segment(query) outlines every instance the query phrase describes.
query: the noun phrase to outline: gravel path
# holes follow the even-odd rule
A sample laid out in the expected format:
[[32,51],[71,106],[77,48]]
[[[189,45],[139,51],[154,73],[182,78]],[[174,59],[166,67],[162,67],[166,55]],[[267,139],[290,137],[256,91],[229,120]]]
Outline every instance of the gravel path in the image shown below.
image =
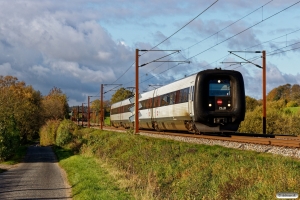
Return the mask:
[[281,155],[300,159],[300,149],[298,148],[292,148],[280,147],[268,145],[264,145],[245,143],[226,141],[208,139],[196,138],[189,138],[177,136],[163,135],[161,135],[146,133],[141,132],[138,134],[152,137],[170,139],[178,141],[193,143],[209,145],[217,145],[232,148],[244,150],[251,150],[259,152],[263,152]]
[[66,177],[64,173],[59,166],[56,159],[55,155],[50,147],[29,146],[24,162],[20,164],[15,167],[11,168],[7,171],[0,174],[0,199],[70,199],[71,194],[71,190],[69,185],[67,185]]

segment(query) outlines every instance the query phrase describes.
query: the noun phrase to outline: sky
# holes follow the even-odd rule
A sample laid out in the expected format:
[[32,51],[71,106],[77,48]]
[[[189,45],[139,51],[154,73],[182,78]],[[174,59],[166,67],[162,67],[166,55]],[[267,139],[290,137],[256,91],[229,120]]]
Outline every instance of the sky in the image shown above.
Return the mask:
[[[300,1],[296,0],[194,0],[179,1],[175,0],[154,0],[150,1],[136,0],[34,0],[0,0],[0,76],[12,75],[46,96],[53,87],[60,88],[68,97],[70,107],[87,103],[88,96],[92,96],[91,100],[100,98],[100,85],[104,83],[105,100],[109,100],[118,87],[113,84],[119,84],[128,89],[135,86],[135,50],[164,50],[158,51],[139,52],[139,65],[147,64],[139,68],[140,92],[147,91],[158,85],[164,85],[206,69],[219,68],[240,71],[244,78],[246,95],[258,99],[262,99],[262,70],[254,65],[249,63],[236,64],[231,62],[247,62],[240,57],[262,66],[261,53],[252,52],[266,50],[267,92],[278,86],[286,84],[300,84]],[[228,51],[240,51],[234,55]],[[158,59],[167,62],[151,62]],[[179,52],[169,50],[180,50]]]

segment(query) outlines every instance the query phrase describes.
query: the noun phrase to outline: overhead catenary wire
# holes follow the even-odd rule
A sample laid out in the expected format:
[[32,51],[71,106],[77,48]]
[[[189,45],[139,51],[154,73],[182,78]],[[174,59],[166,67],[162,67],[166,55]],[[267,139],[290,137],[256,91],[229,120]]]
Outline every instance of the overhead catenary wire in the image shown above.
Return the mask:
[[190,46],[183,50],[184,51],[193,47],[203,42],[212,37],[216,35],[222,31],[223,31],[229,27],[235,24],[245,18],[252,14],[258,10],[262,8],[273,1],[275,0],[270,0],[270,1],[266,3],[258,8],[249,13],[235,21],[222,29],[211,35],[196,43]]
[[161,44],[168,40],[169,39],[180,31],[196,19],[200,16],[215,4],[219,1],[217,0],[214,2],[204,10],[191,20],[178,30],[164,40],[155,46],[150,49],[151,50],[152,50],[157,47]]
[[[246,31],[263,22],[273,17],[282,12],[299,3],[300,1],[298,1],[290,6],[270,16],[265,19],[262,18],[262,20],[255,24],[230,37],[207,49],[189,58],[186,58],[186,60],[189,60],[211,49],[229,40]],[[271,0],[258,8],[249,13],[227,26],[206,38],[183,50],[184,51],[202,42],[219,33],[229,27],[240,21],[246,17],[252,14],[258,10],[262,8],[270,3],[275,0]],[[179,65],[175,65],[175,66],[170,68],[167,70],[165,70],[162,72],[160,74],[165,72]],[[214,60],[213,64],[215,62]],[[152,79],[154,77],[153,75]],[[147,79],[148,80],[152,78]],[[295,30],[294,32],[296,32]]]
[[[300,3],[300,1],[297,2],[281,10],[266,18],[245,29],[228,38],[227,38],[224,40],[206,49],[199,53],[195,54],[195,55],[190,57],[187,59],[185,60],[189,60],[200,55],[209,50],[212,49],[217,46],[231,39],[252,28],[273,17],[294,6],[299,3]],[[161,74],[167,71],[167,70],[164,71],[160,73]],[[170,68],[171,69],[179,65],[175,65],[174,67]]]
[[[189,24],[200,16],[215,4],[219,1],[217,0],[214,2],[204,10],[191,20],[182,27],[168,37],[161,42],[156,45],[149,50],[152,50],[160,45],[169,39],[184,28]],[[134,66],[135,62],[133,62],[122,75],[113,82],[114,83],[116,82],[128,72],[130,68],[132,68]],[[143,55],[148,52],[146,50],[146,52],[141,55]]]
[[[276,49],[272,51],[267,53],[266,56],[272,56],[278,54],[284,53],[286,52],[295,50],[300,49],[300,47],[292,48],[294,49],[289,49],[284,51],[276,52],[276,51],[292,46],[300,43],[300,42],[295,42],[297,43],[294,43],[284,47]],[[249,63],[244,64],[240,64],[240,62],[236,63],[230,65],[224,68],[226,68],[231,67],[235,65],[239,65],[239,66],[232,69],[236,69],[245,65]],[[254,61],[261,58],[261,56],[256,56],[252,58],[247,59],[250,61]]]
[[[192,56],[185,60],[189,60],[200,55],[205,52],[227,41],[233,38],[250,29],[271,18],[288,9],[294,6],[300,2],[300,1],[297,2],[287,7],[272,15],[264,19],[262,17],[262,20],[247,28],[232,36],[222,41],[217,44],[212,46],[205,50]],[[233,23],[228,26],[227,26],[221,30],[221,31],[225,29],[249,15],[254,12],[261,8],[267,4],[271,2],[270,0],[269,2],[268,2],[254,11]],[[177,66],[178,66],[178,64],[160,73],[161,74]],[[201,41],[191,46],[186,49],[184,50],[186,50],[200,43]],[[218,34],[216,33],[220,33],[220,31],[219,31],[212,35],[212,36]],[[144,81],[146,81],[150,79],[152,78],[150,78],[146,80]],[[294,32],[296,32],[295,30]],[[164,41],[166,41],[165,39]]]

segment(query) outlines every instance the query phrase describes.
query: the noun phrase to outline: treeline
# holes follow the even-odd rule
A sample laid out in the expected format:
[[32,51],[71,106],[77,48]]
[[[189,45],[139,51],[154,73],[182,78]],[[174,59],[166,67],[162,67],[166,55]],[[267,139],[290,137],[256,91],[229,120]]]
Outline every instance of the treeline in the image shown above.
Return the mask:
[[[293,85],[289,84],[286,84],[273,89],[268,93],[267,98],[267,112],[266,119],[267,125],[267,134],[289,134],[300,135],[300,111],[299,107],[300,103],[300,86],[297,84]],[[255,133],[262,133],[262,100],[257,100],[253,98],[246,96],[246,113],[245,120],[242,122],[238,131],[240,132]]]
[[63,119],[68,117],[68,108],[67,97],[60,89],[55,87],[50,91],[48,95],[44,96],[38,91],[34,90],[31,86],[27,86],[24,81],[19,81],[16,77],[10,76],[0,76],[0,160],[4,160],[12,155],[20,145],[39,137],[39,130],[46,121],[54,119]]

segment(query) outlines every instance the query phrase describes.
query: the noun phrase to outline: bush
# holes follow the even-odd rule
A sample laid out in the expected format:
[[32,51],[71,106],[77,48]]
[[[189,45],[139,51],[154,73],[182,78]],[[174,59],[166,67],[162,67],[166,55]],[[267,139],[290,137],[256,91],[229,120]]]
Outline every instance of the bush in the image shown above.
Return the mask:
[[72,136],[75,135],[78,130],[77,125],[72,122],[73,121],[69,120],[64,119],[60,124],[57,130],[56,140],[56,145],[58,146],[62,146],[68,143],[72,140]]
[[287,103],[286,107],[298,107],[298,103],[295,101],[291,101]]
[[60,123],[60,121],[58,120],[49,120],[51,121],[47,121],[45,125],[41,128],[40,133],[40,145],[44,146],[51,145],[55,144],[55,141],[57,129]]
[[14,117],[11,117],[4,121],[1,121],[0,124],[0,161],[4,160],[9,157],[13,155],[16,151],[17,149],[20,145],[20,132],[17,128],[17,126]]

